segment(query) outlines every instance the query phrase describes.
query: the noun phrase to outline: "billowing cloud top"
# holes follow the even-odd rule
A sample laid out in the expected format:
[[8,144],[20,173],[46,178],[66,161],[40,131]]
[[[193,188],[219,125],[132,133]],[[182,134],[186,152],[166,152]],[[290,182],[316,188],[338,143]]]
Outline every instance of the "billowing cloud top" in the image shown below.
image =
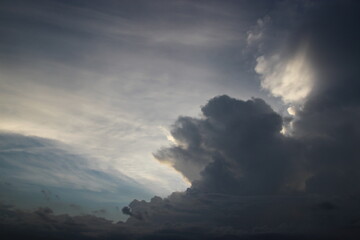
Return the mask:
[[211,100],[201,109],[205,118],[199,119],[180,117],[174,126],[172,133],[177,145],[160,151],[154,155],[161,161],[168,161],[193,182],[193,189],[199,189],[208,192],[239,194],[263,194],[276,193],[284,190],[292,184],[293,175],[291,162],[300,156],[295,152],[298,148],[295,141],[281,134],[282,124],[282,117],[276,113],[262,99],[254,99],[247,101],[236,100],[226,96],[220,96]]

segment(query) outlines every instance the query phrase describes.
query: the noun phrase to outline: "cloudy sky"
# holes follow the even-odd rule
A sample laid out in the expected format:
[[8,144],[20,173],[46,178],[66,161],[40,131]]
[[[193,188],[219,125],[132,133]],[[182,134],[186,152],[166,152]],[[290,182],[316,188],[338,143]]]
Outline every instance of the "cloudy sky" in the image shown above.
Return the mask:
[[314,237],[357,238],[360,233],[360,173],[360,152],[357,145],[360,141],[359,26],[359,4],[355,1],[226,0],[222,1],[180,0],[127,1],[3,0],[0,5],[0,224],[8,229],[9,239],[26,236],[26,231],[38,237],[49,236],[82,239],[110,238],[133,239],[310,239]]
[[[31,168],[26,164],[17,164],[17,181],[39,185],[40,190],[56,187],[60,188],[110,192],[114,194],[110,200],[116,201],[120,198],[131,199],[119,190],[115,195],[113,184],[99,184],[99,176],[89,173],[90,181],[85,180],[85,169],[99,171],[107,177],[113,177],[127,187],[122,175],[137,183],[140,190],[132,198],[145,198],[153,195],[166,196],[172,192],[185,190],[189,185],[188,181],[168,164],[162,164],[155,160],[151,153],[170,143],[169,127],[179,115],[199,116],[199,107],[214,95],[225,94],[244,99],[254,96],[267,97],[268,93],[260,91],[258,78],[255,73],[253,54],[248,48],[248,42],[255,41],[256,37],[249,37],[249,31],[258,31],[257,23],[259,16],[263,16],[275,6],[265,1],[255,3],[245,2],[240,5],[232,2],[154,1],[106,1],[6,1],[1,4],[1,90],[1,131],[5,134],[17,134],[17,137],[2,136],[4,158],[13,163],[6,154],[15,153],[21,158],[20,154],[32,153],[31,157],[37,158],[34,154],[44,155],[44,162],[51,150],[43,146],[34,153],[31,141],[36,137],[42,146],[51,142],[51,148],[69,147],[67,154],[74,154],[85,162],[80,164],[78,159],[69,159],[70,163],[80,165],[75,177],[61,166],[48,167],[45,171],[38,171],[45,163],[38,160]],[[53,181],[47,179],[54,174],[62,180]],[[52,158],[67,158],[60,153]],[[24,146],[17,147],[18,141],[24,141]],[[13,181],[6,178],[2,182]]]

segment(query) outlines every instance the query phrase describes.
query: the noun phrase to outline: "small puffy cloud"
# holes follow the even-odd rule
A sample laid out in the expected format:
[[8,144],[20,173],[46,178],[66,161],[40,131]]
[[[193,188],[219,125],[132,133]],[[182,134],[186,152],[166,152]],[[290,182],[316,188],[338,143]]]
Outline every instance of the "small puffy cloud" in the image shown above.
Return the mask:
[[269,16],[266,16],[266,17],[258,19],[257,22],[257,23],[252,29],[247,32],[247,42],[248,46],[250,46],[257,43],[261,40],[264,35],[264,30],[265,32],[266,25],[268,25],[271,20]]
[[132,214],[131,209],[130,208],[125,206],[125,207],[122,208],[122,212],[123,214],[131,216]]
[[289,107],[287,109],[288,114],[292,115],[293,116],[297,115],[296,114],[296,108],[293,106]]

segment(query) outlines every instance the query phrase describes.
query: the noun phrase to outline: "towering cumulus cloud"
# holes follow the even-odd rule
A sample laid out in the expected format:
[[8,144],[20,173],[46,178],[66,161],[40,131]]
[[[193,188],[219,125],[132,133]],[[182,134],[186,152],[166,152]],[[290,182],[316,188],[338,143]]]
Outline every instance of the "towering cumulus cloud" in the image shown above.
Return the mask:
[[226,96],[220,96],[212,99],[202,108],[203,118],[199,119],[182,117],[174,124],[172,134],[178,144],[170,148],[161,150],[154,155],[161,161],[168,161],[178,170],[191,180],[195,180],[191,189],[202,191],[241,195],[252,194],[271,194],[286,191],[294,187],[294,175],[293,162],[300,161],[297,143],[291,139],[281,134],[282,122],[281,116],[276,113],[262,99],[254,99],[246,101],[237,100]]
[[[291,123],[291,133],[284,135],[280,132],[285,121],[262,100],[258,99],[243,101],[224,96],[214,97],[202,108],[202,118],[180,117],[173,126],[172,134],[176,144],[169,148],[162,149],[154,155],[161,161],[170,163],[193,183],[185,193],[176,193],[165,199],[147,203],[135,201],[129,205],[135,214],[143,216],[141,221],[172,227],[180,234],[192,226],[192,234],[209,231],[214,235],[266,239],[273,237],[280,239],[316,238],[337,239],[341,237],[357,239],[359,235],[360,153],[360,93],[358,60],[360,56],[359,41],[359,4],[352,2],[345,4],[330,2],[324,9],[322,3],[312,6],[307,21],[296,24],[296,31],[286,39],[286,45],[276,48],[279,53],[266,49],[261,49],[263,55],[258,58],[255,70],[262,76],[262,86],[287,103],[297,105],[296,114]],[[262,31],[257,41],[265,37],[267,32]],[[284,18],[277,15],[272,24]],[[140,218],[130,218],[129,222],[136,222]]]

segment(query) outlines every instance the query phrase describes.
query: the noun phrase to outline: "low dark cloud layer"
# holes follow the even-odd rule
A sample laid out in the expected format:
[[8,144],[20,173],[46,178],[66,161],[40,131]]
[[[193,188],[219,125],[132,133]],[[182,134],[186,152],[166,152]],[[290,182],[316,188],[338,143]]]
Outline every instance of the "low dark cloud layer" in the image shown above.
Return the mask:
[[120,222],[116,225],[111,223],[111,221],[91,215],[76,216],[72,217],[68,215],[54,215],[52,210],[48,208],[40,208],[32,212],[28,212],[14,209],[12,206],[1,205],[0,209],[1,217],[0,225],[3,239],[90,239],[107,238],[107,232],[111,231],[111,239],[117,238],[118,239],[129,239],[130,237],[127,230],[122,229],[123,223]]

